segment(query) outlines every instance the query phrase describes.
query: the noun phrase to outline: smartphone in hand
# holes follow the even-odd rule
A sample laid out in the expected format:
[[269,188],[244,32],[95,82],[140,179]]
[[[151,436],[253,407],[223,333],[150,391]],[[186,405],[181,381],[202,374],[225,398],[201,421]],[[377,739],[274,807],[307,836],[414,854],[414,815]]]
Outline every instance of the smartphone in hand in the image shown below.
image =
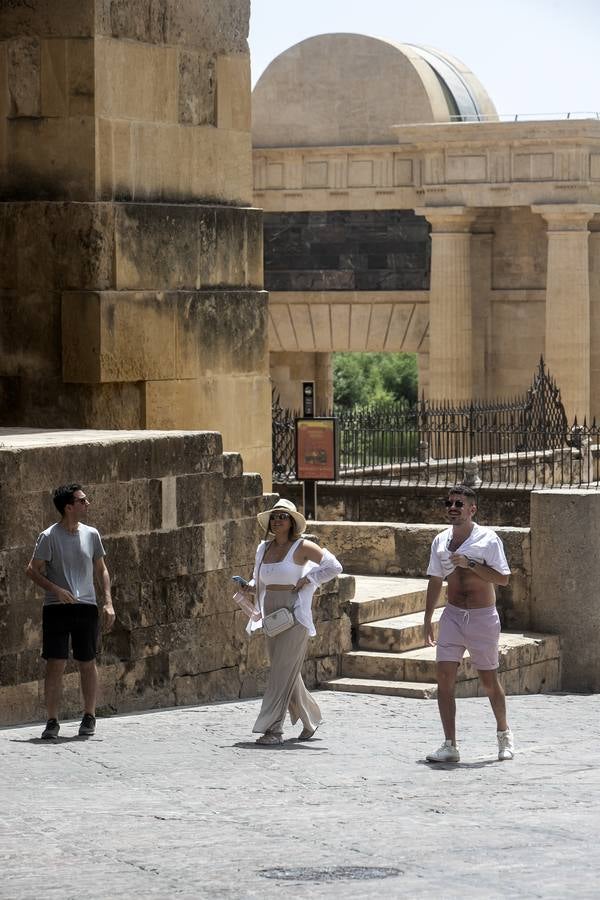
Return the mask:
[[249,586],[249,582],[247,581],[242,577],[238,575],[232,577],[232,580],[240,587],[247,587]]

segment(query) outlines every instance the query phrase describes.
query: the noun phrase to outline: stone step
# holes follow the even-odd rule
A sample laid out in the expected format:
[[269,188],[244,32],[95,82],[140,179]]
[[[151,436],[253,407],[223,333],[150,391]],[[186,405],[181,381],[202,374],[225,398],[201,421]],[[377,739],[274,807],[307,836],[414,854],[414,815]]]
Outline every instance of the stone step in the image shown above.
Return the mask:
[[414,683],[391,680],[386,680],[370,678],[360,678],[340,677],[321,684],[321,688],[332,691],[378,694],[424,699],[430,699],[437,696],[437,683]]
[[[400,652],[350,651],[342,656],[342,678],[334,679],[322,685],[325,689],[363,692],[382,693],[400,696],[435,696],[436,667],[435,662],[435,646]],[[521,632],[503,632],[500,637],[500,655],[499,678],[507,694],[515,694],[549,692],[560,689],[560,644],[558,636]],[[484,694],[476,672],[467,653],[458,668],[456,697],[480,696]],[[414,685],[422,685],[426,693],[420,695]]]
[[[363,624],[358,627],[357,634],[357,642],[359,650],[382,651],[386,652],[397,653],[423,647],[423,611]],[[437,639],[439,620],[443,611],[443,607],[434,610],[432,621],[434,628],[434,634]]]
[[[350,606],[350,615],[353,626],[417,612],[424,610],[428,580],[419,578],[365,576],[355,575],[355,594]],[[445,603],[446,585],[444,585],[441,601]]]
[[[501,632],[499,644],[499,673],[544,662],[548,660],[559,659],[560,653],[559,637],[555,635],[548,635],[520,632]],[[403,680],[414,681],[435,681],[436,665],[435,661],[436,647],[423,647],[397,654],[404,659],[404,669]],[[460,681],[478,678],[477,670],[472,666],[468,652],[458,667],[457,680]]]

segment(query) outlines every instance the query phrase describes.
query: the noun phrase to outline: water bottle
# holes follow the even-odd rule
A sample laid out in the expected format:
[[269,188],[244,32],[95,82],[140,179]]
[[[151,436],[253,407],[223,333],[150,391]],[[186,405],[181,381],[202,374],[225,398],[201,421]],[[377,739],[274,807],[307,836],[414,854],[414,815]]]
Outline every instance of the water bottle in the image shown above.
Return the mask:
[[246,593],[239,591],[234,594],[233,599],[251,620],[256,621],[261,617],[259,612],[255,609],[254,601]]

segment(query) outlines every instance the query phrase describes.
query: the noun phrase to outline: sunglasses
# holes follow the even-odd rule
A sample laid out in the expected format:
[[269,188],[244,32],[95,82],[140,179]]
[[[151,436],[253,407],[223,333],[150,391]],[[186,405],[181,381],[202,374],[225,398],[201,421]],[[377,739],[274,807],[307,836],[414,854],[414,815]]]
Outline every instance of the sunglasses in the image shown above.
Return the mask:
[[272,514],[270,517],[270,521],[278,520],[282,520],[282,521],[291,519],[290,518],[290,516],[286,513],[275,513],[277,514]]
[[444,501],[445,507],[449,509],[455,507],[458,509],[462,509],[465,505],[464,501],[460,500],[450,500],[448,499]]
[[74,503],[78,503],[85,504],[90,502],[89,498],[85,497],[83,498],[74,498]]

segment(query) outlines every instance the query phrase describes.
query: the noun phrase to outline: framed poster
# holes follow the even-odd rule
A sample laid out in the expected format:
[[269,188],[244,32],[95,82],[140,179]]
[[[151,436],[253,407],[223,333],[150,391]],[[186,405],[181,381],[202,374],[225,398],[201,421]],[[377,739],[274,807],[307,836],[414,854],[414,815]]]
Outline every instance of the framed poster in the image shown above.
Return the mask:
[[295,419],[296,433],[296,476],[298,480],[336,480],[337,474],[337,458],[336,421],[335,417],[316,417],[314,418],[299,418]]

